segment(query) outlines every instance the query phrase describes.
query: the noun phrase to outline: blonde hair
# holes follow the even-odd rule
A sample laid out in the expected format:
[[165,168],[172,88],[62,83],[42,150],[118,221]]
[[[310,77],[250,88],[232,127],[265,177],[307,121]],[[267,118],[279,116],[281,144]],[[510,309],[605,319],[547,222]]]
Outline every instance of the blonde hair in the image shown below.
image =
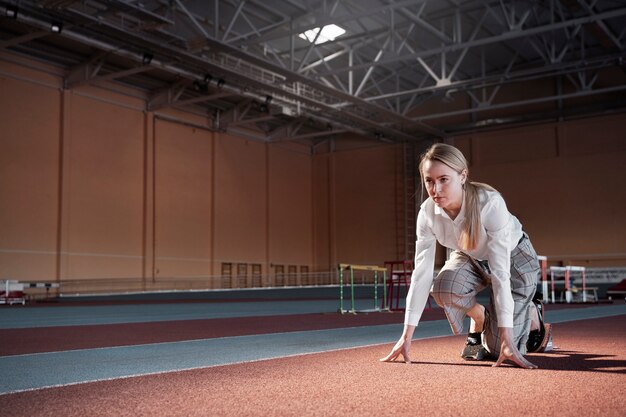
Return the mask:
[[469,181],[469,173],[468,164],[466,159],[460,150],[453,146],[441,143],[436,143],[429,148],[421,157],[419,168],[420,175],[423,177],[423,166],[426,161],[438,161],[448,166],[459,174],[466,170],[468,177],[464,185],[465,220],[462,226],[462,231],[458,243],[462,250],[471,250],[475,248],[477,244],[477,232],[481,226],[480,212],[479,189],[483,189],[491,191],[497,191],[492,187],[483,183]]

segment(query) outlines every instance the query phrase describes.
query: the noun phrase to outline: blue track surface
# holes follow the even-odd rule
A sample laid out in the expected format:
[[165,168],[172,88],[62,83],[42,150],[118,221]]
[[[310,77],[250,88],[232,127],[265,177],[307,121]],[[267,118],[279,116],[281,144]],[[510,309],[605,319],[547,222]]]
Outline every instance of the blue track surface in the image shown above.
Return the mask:
[[[400,335],[403,326],[399,324],[244,336],[119,347],[42,353],[0,357],[0,394],[87,382],[208,367],[380,344],[393,343]],[[137,305],[84,307],[59,307],[24,309],[2,308],[0,324],[5,328],[89,324],[120,323],[226,317],[265,316],[280,314],[294,314],[336,311],[336,301],[329,307],[322,301],[299,301],[295,302],[256,302],[238,303]],[[547,319],[553,323],[626,314],[626,305],[610,305],[549,311]],[[423,322],[416,331],[415,339],[450,335],[450,328],[445,320]],[[11,325],[17,320],[19,325]]]
[[[183,320],[271,316],[336,312],[338,308],[338,300],[302,300],[297,301],[248,302],[188,303],[145,304],[104,306],[39,307],[35,308],[5,308],[0,311],[0,329],[8,329],[42,327],[109,324],[152,322]],[[355,309],[371,309],[374,301],[368,300],[356,300]]]

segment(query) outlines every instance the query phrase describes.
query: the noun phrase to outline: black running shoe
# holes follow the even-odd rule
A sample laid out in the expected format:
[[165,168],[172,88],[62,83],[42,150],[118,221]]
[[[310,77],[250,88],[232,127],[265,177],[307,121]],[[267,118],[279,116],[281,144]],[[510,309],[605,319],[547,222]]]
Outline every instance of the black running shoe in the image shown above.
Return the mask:
[[463,350],[461,353],[461,357],[466,360],[476,360],[480,361],[485,359],[487,355],[487,350],[483,346],[481,342],[481,333],[469,333]]
[[536,352],[540,350],[543,342],[546,335],[546,329],[544,324],[543,313],[543,304],[538,297],[533,298],[533,303],[536,307],[539,320],[540,324],[540,328],[536,330],[530,330],[529,337],[527,343],[527,352]]

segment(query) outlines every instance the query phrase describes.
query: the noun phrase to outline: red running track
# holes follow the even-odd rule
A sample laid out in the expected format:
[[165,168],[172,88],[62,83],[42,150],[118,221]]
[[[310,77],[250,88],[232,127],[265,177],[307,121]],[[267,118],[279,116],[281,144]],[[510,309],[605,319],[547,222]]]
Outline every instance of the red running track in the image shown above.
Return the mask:
[[392,344],[306,355],[272,360],[92,383],[0,396],[2,416],[264,416],[474,416],[497,415],[516,416],[626,416],[626,315],[606,318],[555,324],[555,342],[561,349],[554,353],[528,355],[530,360],[541,367],[537,370],[524,370],[512,367],[492,368],[490,362],[464,362],[459,357],[463,336],[414,341],[412,349],[413,364],[381,363],[377,360],[388,352]]
[[[97,325],[59,326],[35,328],[0,329],[0,337],[4,342],[0,344],[0,356],[94,348],[122,346],[237,336],[265,334],[283,332],[317,330],[402,323],[404,318],[404,312],[360,314],[359,315],[330,313],[322,314],[302,314],[275,316],[208,319]],[[425,309],[420,321],[446,320],[444,312],[439,308]],[[592,305],[550,305],[550,311],[567,308],[585,308]]]
[[[273,333],[330,329],[402,323],[405,313],[351,314],[304,314],[258,317],[227,318],[99,325],[89,325],[10,329],[0,329],[0,337],[7,342],[0,343],[0,356],[69,350],[168,342]],[[441,308],[424,310],[423,320],[445,320],[445,315]]]

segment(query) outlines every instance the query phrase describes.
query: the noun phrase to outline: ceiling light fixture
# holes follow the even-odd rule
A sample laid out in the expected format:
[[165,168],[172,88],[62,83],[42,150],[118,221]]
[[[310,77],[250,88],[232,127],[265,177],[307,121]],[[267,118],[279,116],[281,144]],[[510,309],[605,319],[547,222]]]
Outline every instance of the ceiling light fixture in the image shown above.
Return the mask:
[[195,91],[202,92],[208,92],[208,84],[197,80],[193,82],[193,88]]
[[143,66],[144,65],[149,65],[153,59],[154,57],[154,55],[152,53],[148,52],[144,52],[142,59]]
[[269,112],[270,104],[271,103],[273,98],[271,95],[267,95],[265,98],[265,99],[264,103],[261,104],[260,109],[263,112]]
[[314,28],[299,34],[299,37],[310,42],[315,42],[315,44],[320,44],[324,43],[328,41],[334,41],[338,37],[347,32],[344,29],[334,24],[330,24],[332,25],[327,25],[321,28],[321,31],[318,37],[318,33],[320,30],[320,28]]
[[13,5],[8,5],[5,10],[5,15],[10,18],[17,19],[18,10],[17,6]]
[[61,33],[63,26],[63,24],[58,22],[54,22],[52,23],[50,28],[53,33]]

